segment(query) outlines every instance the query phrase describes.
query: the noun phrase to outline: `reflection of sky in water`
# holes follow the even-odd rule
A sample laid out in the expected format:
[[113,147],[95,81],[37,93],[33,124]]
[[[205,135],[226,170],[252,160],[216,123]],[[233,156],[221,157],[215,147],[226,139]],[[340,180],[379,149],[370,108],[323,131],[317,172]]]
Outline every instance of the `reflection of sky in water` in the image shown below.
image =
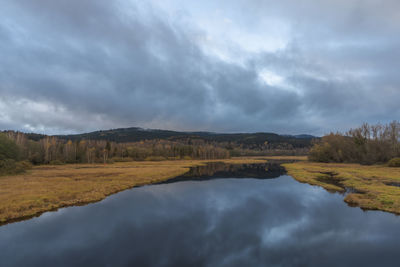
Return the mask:
[[400,218],[383,212],[364,212],[357,208],[346,207],[341,195],[329,193],[320,188],[298,183],[289,177],[285,176],[278,179],[265,180],[243,179],[223,179],[198,182],[192,181],[141,187],[114,195],[101,202],[81,207],[66,208],[56,212],[47,213],[38,218],[0,227],[0,266],[66,266],[79,265],[88,266],[115,265],[156,266],[261,266],[265,265],[288,266],[296,265],[311,266],[396,266],[398,250],[400,243]]

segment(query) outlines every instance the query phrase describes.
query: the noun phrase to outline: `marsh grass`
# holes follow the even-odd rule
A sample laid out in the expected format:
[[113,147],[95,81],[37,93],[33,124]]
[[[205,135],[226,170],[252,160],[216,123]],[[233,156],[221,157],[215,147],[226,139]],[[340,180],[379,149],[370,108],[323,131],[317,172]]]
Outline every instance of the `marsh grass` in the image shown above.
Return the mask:
[[364,166],[366,165],[352,164],[322,163],[313,163],[304,161],[284,165],[289,174],[297,180],[304,183],[320,186],[332,192],[348,192],[345,196],[344,201],[352,206],[357,206],[367,210],[380,210],[400,214],[400,168],[392,168],[382,165]]
[[400,168],[400,158],[395,158],[391,159],[388,163],[388,166],[391,167],[396,167]]
[[129,188],[159,182],[184,174],[191,167],[202,165],[214,161],[236,164],[243,163],[262,163],[266,160],[254,158],[234,158],[223,160],[201,160],[145,161],[118,162],[110,165],[96,164],[76,164],[54,165],[45,165],[34,167],[23,174],[17,175],[0,177],[0,224],[3,224],[36,216],[46,211],[55,210],[62,207],[85,204],[102,200],[107,196]]

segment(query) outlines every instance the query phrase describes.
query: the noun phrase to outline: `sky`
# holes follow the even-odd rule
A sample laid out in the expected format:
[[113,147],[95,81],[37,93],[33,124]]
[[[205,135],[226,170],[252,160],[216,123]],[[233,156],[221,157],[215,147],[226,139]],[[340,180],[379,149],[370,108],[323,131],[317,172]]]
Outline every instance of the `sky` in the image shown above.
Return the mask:
[[396,0],[207,0],[200,1],[178,0],[0,0],[0,130],[8,129],[51,134],[81,133],[95,130],[135,126],[149,128],[195,131],[230,132],[274,132],[284,134],[308,134],[321,135],[334,131],[343,131],[364,123],[385,123],[400,118],[400,2]]

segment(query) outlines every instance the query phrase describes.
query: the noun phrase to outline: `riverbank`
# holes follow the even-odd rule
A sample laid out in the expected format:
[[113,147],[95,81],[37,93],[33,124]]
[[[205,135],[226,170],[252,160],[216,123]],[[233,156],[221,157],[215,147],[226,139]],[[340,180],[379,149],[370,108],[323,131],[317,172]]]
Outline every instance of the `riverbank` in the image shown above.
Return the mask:
[[392,168],[381,165],[366,166],[357,164],[316,163],[302,161],[297,163],[283,164],[289,175],[300,182],[320,186],[331,192],[339,192],[346,193],[344,201],[351,206],[357,206],[365,210],[379,210],[393,213],[400,214],[400,168]]
[[100,164],[82,164],[48,165],[37,166],[23,174],[17,175],[0,177],[0,225],[37,216],[47,211],[56,210],[62,207],[81,205],[99,201],[110,195],[133,187],[160,182],[183,174],[193,167],[216,161],[233,164],[256,163],[262,163],[266,161],[259,158],[234,158],[219,160],[182,160],[153,162],[149,161],[137,161],[118,163],[106,165]]
[[83,205],[101,200],[112,194],[134,187],[165,181],[185,173],[192,167],[204,165],[209,162],[222,162],[232,164],[263,163],[268,160],[285,161],[297,161],[293,163],[287,163],[283,164],[289,175],[300,182],[320,186],[331,192],[337,192],[346,193],[344,201],[353,206],[358,206],[366,210],[380,210],[400,214],[400,168],[391,168],[384,166],[366,166],[355,164],[314,163],[308,162],[305,157],[249,157],[218,160],[192,160],[124,162],[106,165],[100,164],[82,164],[48,165],[37,166],[22,175],[6,176],[0,177],[0,225],[33,217],[62,207]]

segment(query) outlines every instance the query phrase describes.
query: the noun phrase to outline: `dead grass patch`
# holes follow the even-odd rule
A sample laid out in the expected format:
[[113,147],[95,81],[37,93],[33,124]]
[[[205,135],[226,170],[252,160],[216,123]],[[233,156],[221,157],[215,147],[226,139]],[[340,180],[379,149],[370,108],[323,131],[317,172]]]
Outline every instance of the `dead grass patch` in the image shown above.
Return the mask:
[[6,223],[36,216],[46,211],[55,210],[61,207],[85,204],[101,200],[110,195],[129,188],[163,181],[183,174],[188,171],[190,167],[201,165],[208,162],[217,161],[235,164],[264,162],[266,161],[259,158],[234,158],[223,160],[177,160],[171,161],[119,162],[111,165],[95,164],[82,164],[48,165],[38,166],[21,175],[0,177],[0,224]]
[[352,206],[358,206],[366,210],[380,210],[400,214],[400,186],[400,172],[400,168],[392,168],[382,165],[367,166],[355,164],[320,163],[304,162],[295,162],[297,163],[284,164],[284,166],[292,177],[301,182],[320,186],[330,191],[343,192],[349,189],[353,192],[345,195],[344,201]]

